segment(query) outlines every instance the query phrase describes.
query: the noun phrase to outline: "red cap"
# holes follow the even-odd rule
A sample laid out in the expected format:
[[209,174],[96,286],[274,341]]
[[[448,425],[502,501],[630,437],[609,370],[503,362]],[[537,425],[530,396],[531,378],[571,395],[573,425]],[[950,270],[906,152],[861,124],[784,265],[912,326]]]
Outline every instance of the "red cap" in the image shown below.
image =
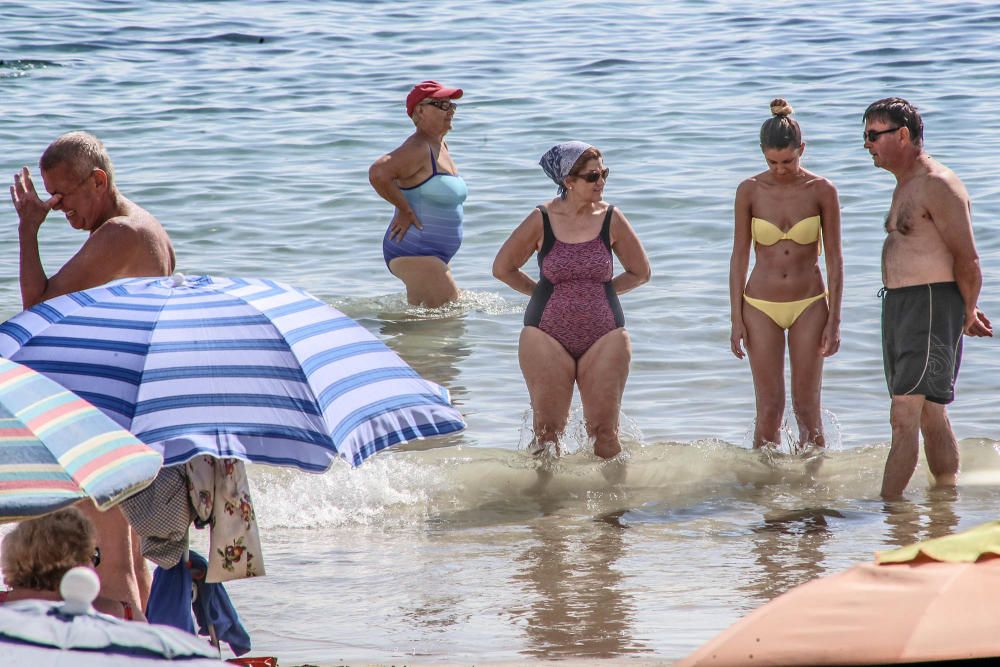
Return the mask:
[[412,116],[417,105],[426,98],[443,99],[456,99],[461,98],[463,94],[463,90],[458,88],[448,88],[437,82],[432,80],[427,80],[416,85],[407,96],[406,101],[406,108],[408,116]]

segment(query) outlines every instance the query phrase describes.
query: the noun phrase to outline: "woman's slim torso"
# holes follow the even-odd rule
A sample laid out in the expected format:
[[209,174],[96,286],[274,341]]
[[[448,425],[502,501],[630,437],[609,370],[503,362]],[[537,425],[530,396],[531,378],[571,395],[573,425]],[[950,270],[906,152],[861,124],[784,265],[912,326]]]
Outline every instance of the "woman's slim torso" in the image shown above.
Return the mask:
[[[819,255],[817,243],[800,244],[787,238],[769,246],[754,242],[755,262],[744,291],[750,297],[774,301],[795,301],[822,293],[825,289],[818,261]],[[805,219],[822,214],[815,186],[821,179],[805,171],[802,178],[791,184],[775,184],[766,172],[755,177],[751,200],[751,218],[761,218],[785,231]]]

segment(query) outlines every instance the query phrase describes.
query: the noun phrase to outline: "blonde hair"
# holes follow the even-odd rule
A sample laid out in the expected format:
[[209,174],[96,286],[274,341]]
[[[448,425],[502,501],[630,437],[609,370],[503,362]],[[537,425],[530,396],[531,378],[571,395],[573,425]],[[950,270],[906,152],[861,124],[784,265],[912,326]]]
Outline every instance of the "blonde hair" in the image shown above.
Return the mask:
[[77,508],[69,507],[39,518],[24,521],[2,539],[2,569],[5,584],[12,588],[27,588],[39,590],[57,591],[63,575],[73,567],[89,564],[96,547],[96,534],[92,524]]
[[92,134],[82,131],[74,131],[62,135],[55,140],[46,148],[39,161],[39,168],[43,171],[47,171],[61,164],[66,164],[77,178],[81,179],[86,177],[97,167],[107,174],[109,187],[114,188],[114,168],[106,149],[102,142]]

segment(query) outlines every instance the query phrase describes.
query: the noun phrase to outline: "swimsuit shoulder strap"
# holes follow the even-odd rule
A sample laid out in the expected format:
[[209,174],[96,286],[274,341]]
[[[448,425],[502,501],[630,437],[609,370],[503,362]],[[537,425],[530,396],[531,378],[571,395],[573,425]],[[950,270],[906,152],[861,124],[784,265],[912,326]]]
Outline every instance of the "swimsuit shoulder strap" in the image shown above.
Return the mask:
[[602,227],[600,234],[600,236],[604,244],[609,250],[611,249],[610,232],[610,228],[614,209],[614,205],[609,205]]
[[554,234],[546,207],[544,205],[540,205],[536,207],[541,212],[543,221],[543,241],[542,246],[539,252],[539,263],[543,258],[550,250],[556,240]]
[[438,173],[436,167],[436,162],[433,151],[432,147],[428,144],[428,149],[430,154],[430,158],[432,167],[432,176],[437,175]]

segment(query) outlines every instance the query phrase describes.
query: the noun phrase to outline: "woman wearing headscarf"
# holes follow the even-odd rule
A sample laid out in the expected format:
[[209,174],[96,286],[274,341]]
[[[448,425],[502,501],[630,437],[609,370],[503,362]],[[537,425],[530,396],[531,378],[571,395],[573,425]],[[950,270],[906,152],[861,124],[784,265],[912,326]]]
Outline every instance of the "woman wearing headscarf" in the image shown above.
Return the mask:
[[[493,275],[517,291],[531,296],[519,342],[519,361],[529,392],[533,414],[534,438],[530,449],[537,455],[551,446],[559,453],[559,438],[567,423],[574,384],[579,388],[588,435],[593,441],[596,456],[611,459],[621,451],[618,430],[620,404],[630,365],[631,346],[618,296],[650,280],[650,267],[644,249],[626,217],[602,197],[609,171],[598,148],[576,141],[555,145],[539,161],[543,169],[559,188],[557,197],[533,209],[498,251],[493,267]],[[540,271],[537,282],[520,269],[537,250]],[[612,252],[619,260],[624,272],[614,277]]]

